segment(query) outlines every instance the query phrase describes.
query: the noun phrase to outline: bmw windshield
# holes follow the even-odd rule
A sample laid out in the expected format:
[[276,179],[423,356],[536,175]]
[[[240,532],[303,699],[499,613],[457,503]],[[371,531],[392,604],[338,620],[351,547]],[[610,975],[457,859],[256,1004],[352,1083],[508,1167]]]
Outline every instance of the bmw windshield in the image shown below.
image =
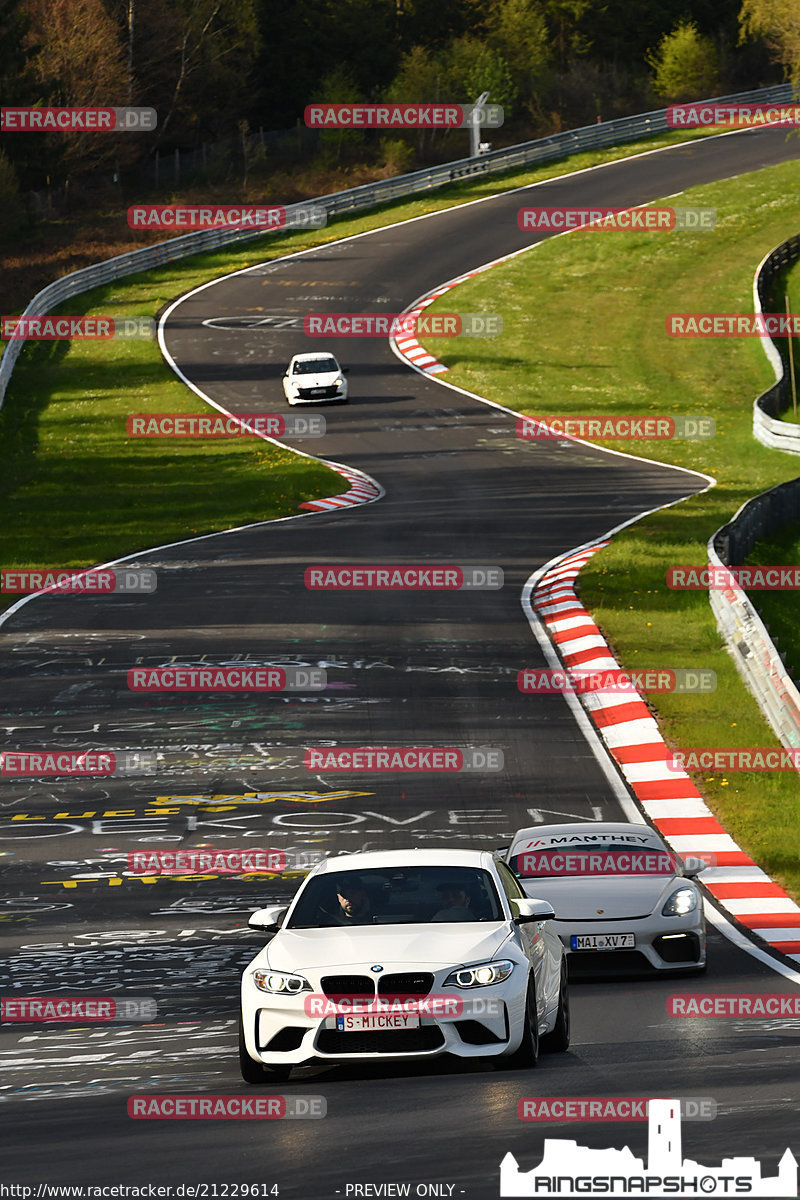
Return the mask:
[[294,910],[284,928],[304,929],[383,924],[420,924],[469,921],[496,922],[506,920],[492,875],[485,870],[463,867],[407,867],[324,873],[310,879],[299,896]]

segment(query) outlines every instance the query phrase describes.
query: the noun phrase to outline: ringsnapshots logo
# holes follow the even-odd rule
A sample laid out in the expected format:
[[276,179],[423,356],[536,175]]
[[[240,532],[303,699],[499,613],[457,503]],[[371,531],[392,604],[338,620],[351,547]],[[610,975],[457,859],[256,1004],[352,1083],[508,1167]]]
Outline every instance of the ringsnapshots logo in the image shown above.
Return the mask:
[[327,672],[321,668],[219,666],[208,665],[201,667],[184,667],[168,666],[156,668],[131,668],[127,674],[127,684],[130,691],[166,691],[295,692],[324,690],[327,686]]
[[232,849],[219,849],[200,848],[193,850],[157,850],[145,849],[129,852],[127,858],[128,871],[133,874],[147,876],[161,875],[170,876],[190,874],[239,875],[248,874],[282,874],[287,870],[288,862],[286,853],[280,850]]
[[704,338],[741,337],[792,337],[800,335],[800,313],[756,313],[685,312],[668,314],[665,320],[666,333],[672,337]]
[[694,748],[683,750],[672,750],[667,753],[666,767],[673,772],[699,771],[728,773],[735,772],[781,772],[800,771],[800,749],[748,748]]
[[16,996],[0,996],[0,1022],[27,1022],[68,1023],[129,1021],[154,1021],[157,1015],[157,1003],[153,998],[130,996],[82,996],[46,995]]
[[681,1100],[673,1098],[651,1098],[648,1105],[648,1161],[633,1156],[630,1149],[594,1148],[577,1144],[574,1139],[546,1138],[540,1165],[522,1172],[514,1155],[509,1151],[500,1162],[500,1197],[537,1197],[542,1200],[589,1195],[613,1197],[686,1197],[743,1195],[775,1198],[797,1196],[797,1162],[790,1150],[786,1150],[778,1165],[778,1175],[764,1178],[759,1160],[743,1157],[723,1157],[720,1166],[706,1167],[695,1160],[682,1157]]
[[406,747],[372,747],[338,748],[316,747],[305,749],[304,765],[307,770],[316,773],[422,773],[501,772],[505,763],[502,749],[485,747],[462,748]]
[[307,313],[303,319],[303,333],[309,337],[416,337],[466,337],[470,338],[495,337],[502,333],[503,327],[502,317],[496,313]]
[[694,103],[669,106],[666,111],[666,121],[669,128],[682,129],[719,126],[735,129],[755,128],[775,125],[787,128],[800,128],[800,106],[780,104],[767,105],[759,104],[746,104]]
[[288,229],[321,229],[327,224],[327,210],[322,206],[307,205],[291,207],[241,204],[217,205],[206,204],[186,205],[139,204],[128,207],[127,222],[130,228],[137,230],[154,228],[195,230],[224,228],[272,231]]
[[706,590],[723,592],[738,588],[748,591],[800,590],[800,566],[717,566],[709,564],[704,567],[686,565],[669,568],[666,573],[666,585],[673,590]]
[[191,438],[211,439],[252,437],[265,438],[292,437],[323,437],[326,432],[326,421],[322,415],[242,414],[235,415],[162,414],[132,414],[127,418],[126,430],[129,437],[150,439]]
[[89,595],[123,593],[153,593],[157,586],[157,575],[153,569],[93,569],[81,571],[48,567],[44,568],[6,569],[0,570],[0,593],[13,594],[26,594],[42,592],[69,595]]
[[208,1119],[234,1120],[251,1119],[277,1120],[284,1119],[320,1119],[327,1115],[327,1101],[322,1095],[261,1095],[254,1097],[238,1094],[233,1095],[217,1094],[210,1095],[194,1094],[143,1094],[127,1098],[127,1115],[133,1119],[158,1119],[162,1120],[189,1119],[199,1120]]
[[500,566],[388,565],[376,566],[309,566],[304,573],[305,587],[310,590],[354,591],[362,590],[415,591],[496,590],[503,588],[504,574]]
[[629,208],[606,206],[572,207],[556,206],[526,207],[518,209],[517,224],[522,231],[541,232],[560,232],[584,228],[594,231],[622,232],[651,232],[698,231],[715,229],[717,213],[715,208],[683,207],[643,207]]
[[499,128],[504,122],[504,108],[497,104],[424,103],[381,104],[377,103],[340,103],[312,104],[305,107],[304,118],[306,127],[318,129],[389,129],[394,130],[427,129],[449,129],[468,128],[476,124],[488,128]]
[[7,750],[0,752],[0,778],[99,777],[135,777],[156,775],[157,755],[155,751],[87,751],[43,750]]
[[661,668],[630,670],[618,668],[586,668],[577,667],[565,669],[530,668],[519,671],[517,679],[518,691],[525,693],[604,693],[618,694],[646,692],[651,693],[708,693],[716,690],[717,682],[716,673],[711,669]]
[[[648,1121],[650,1112],[650,1104],[654,1098],[644,1097],[580,1096],[551,1096],[547,1097],[523,1097],[518,1101],[517,1114],[520,1120],[538,1122],[611,1121]],[[699,1096],[679,1098],[681,1119],[691,1121],[710,1121],[717,1118],[717,1103],[712,1097]]]
[[517,437],[525,441],[571,439],[631,440],[708,440],[716,435],[716,420],[704,417],[577,416],[568,415],[537,418],[519,417],[516,426]]
[[73,132],[143,132],[155,130],[157,126],[157,114],[155,109],[146,107],[47,107],[31,106],[17,107],[5,106],[0,109],[0,132],[46,132],[50,131]]
[[94,317],[57,315],[25,316],[0,316],[0,341],[37,341],[74,340],[78,341],[139,340],[153,340],[157,329],[153,318],[138,317],[122,318],[108,315]]

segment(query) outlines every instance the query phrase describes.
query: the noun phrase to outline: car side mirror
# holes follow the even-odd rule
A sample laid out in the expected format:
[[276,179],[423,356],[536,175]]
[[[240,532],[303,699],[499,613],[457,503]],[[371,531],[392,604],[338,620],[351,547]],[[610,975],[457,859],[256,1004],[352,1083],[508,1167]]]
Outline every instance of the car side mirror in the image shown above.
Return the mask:
[[351,368],[346,367],[341,369],[343,374],[348,374],[350,369]]
[[269,906],[269,907],[257,910],[249,917],[248,926],[252,929],[267,932],[278,932],[288,911],[288,906]]
[[708,865],[704,860],[698,859],[689,859],[684,862],[682,866],[682,874],[685,878],[692,879],[696,878],[701,872],[707,869]]
[[520,924],[544,921],[554,919],[556,915],[552,906],[549,902],[539,899],[523,899],[511,899],[512,906],[516,908],[517,914],[513,919],[515,924]]

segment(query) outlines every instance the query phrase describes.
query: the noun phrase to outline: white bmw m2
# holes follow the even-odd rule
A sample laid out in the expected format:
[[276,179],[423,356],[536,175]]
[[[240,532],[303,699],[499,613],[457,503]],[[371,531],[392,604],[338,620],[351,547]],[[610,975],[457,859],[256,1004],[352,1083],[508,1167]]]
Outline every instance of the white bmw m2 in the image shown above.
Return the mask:
[[548,925],[554,914],[550,904],[527,896],[509,867],[489,851],[409,849],[343,855],[323,861],[307,876],[289,907],[275,906],[253,913],[249,925],[275,935],[244,970],[241,987],[240,1061],[243,1080],[254,1085],[288,1077],[292,1068],[311,1063],[426,1058],[448,1053],[463,1058],[491,1058],[499,1068],[533,1068],[540,1048],[563,1050],[569,1045],[569,1007],[565,956],[561,942]]

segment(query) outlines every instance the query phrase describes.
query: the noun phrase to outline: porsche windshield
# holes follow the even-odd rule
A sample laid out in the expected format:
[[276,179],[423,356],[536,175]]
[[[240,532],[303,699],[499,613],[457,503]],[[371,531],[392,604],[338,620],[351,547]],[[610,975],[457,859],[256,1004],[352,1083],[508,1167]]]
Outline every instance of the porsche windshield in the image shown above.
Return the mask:
[[511,859],[511,866],[520,878],[567,877],[585,876],[600,877],[639,875],[673,875],[681,873],[674,855],[663,845],[656,843],[634,846],[609,839],[591,844],[538,846],[524,849],[520,847]]
[[452,922],[497,922],[505,919],[493,878],[486,870],[466,867],[409,867],[329,872],[310,879],[299,897],[295,910],[285,927],[292,929],[384,924],[422,924]]

